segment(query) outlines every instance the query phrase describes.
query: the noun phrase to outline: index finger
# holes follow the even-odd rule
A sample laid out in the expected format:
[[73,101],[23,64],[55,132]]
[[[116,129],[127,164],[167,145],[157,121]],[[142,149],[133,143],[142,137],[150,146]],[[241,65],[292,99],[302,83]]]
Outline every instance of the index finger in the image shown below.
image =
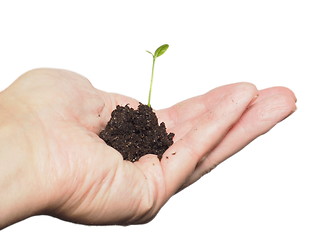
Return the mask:
[[171,128],[182,123],[196,119],[201,115],[217,107],[225,96],[231,95],[236,87],[246,85],[252,85],[249,83],[239,82],[241,83],[235,83],[222,86],[213,89],[206,93],[202,95],[196,96],[178,103],[168,108],[157,111],[157,115],[160,121],[166,123],[167,128]]

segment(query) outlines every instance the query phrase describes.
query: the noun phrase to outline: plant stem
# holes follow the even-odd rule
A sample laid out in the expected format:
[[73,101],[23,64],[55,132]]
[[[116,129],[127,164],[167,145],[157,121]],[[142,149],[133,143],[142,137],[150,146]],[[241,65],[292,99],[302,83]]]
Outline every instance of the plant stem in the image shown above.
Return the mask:
[[152,89],[153,83],[154,73],[154,69],[156,57],[154,55],[153,57],[152,70],[150,84],[149,92],[148,101],[148,106],[151,107],[151,99]]

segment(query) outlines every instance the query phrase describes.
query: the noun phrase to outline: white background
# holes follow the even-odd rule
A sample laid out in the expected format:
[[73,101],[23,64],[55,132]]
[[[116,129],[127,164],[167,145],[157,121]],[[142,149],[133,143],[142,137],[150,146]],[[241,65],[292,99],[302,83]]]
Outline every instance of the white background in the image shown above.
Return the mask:
[[126,94],[146,103],[151,66],[151,57],[145,50],[153,51],[162,44],[169,43],[170,49],[157,61],[152,105],[156,109],[167,107],[179,101],[202,93],[221,85],[242,81],[252,82],[260,89],[279,85],[291,88],[298,98],[298,111],[267,134],[259,138],[192,186],[172,198],[153,221],[145,225],[124,227],[115,226],[93,227],[72,224],[46,216],[34,217],[16,224],[0,232],[0,240],[11,239],[149,239],[260,239],[320,239],[320,153],[319,129],[320,118],[319,101],[320,63],[320,14],[319,1],[303,0],[234,1],[230,0],[218,1],[131,0],[103,1],[94,0],[80,1],[55,0],[51,1],[0,1],[0,89],[4,89],[20,75],[29,69],[41,67],[65,68],[88,77],[94,86],[103,90]]

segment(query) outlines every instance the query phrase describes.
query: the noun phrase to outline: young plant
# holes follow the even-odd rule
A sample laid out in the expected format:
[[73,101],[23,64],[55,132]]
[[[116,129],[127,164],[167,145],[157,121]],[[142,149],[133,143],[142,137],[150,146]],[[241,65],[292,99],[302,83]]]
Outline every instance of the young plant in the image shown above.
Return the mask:
[[148,106],[151,107],[151,98],[153,82],[154,74],[154,70],[155,62],[156,58],[164,54],[169,47],[168,43],[163,45],[157,48],[154,54],[149,51],[146,51],[151,54],[153,58],[152,69],[150,84],[148,100]]

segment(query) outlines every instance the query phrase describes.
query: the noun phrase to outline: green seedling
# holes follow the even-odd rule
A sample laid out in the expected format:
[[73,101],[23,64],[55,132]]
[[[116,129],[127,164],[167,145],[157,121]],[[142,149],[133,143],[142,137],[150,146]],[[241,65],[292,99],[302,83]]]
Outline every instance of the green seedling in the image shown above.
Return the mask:
[[169,47],[169,45],[167,44],[165,44],[156,49],[156,50],[154,54],[149,51],[146,51],[151,54],[153,58],[152,69],[150,84],[148,100],[148,106],[151,107],[151,98],[153,82],[154,74],[154,70],[155,62],[156,58],[164,54]]

